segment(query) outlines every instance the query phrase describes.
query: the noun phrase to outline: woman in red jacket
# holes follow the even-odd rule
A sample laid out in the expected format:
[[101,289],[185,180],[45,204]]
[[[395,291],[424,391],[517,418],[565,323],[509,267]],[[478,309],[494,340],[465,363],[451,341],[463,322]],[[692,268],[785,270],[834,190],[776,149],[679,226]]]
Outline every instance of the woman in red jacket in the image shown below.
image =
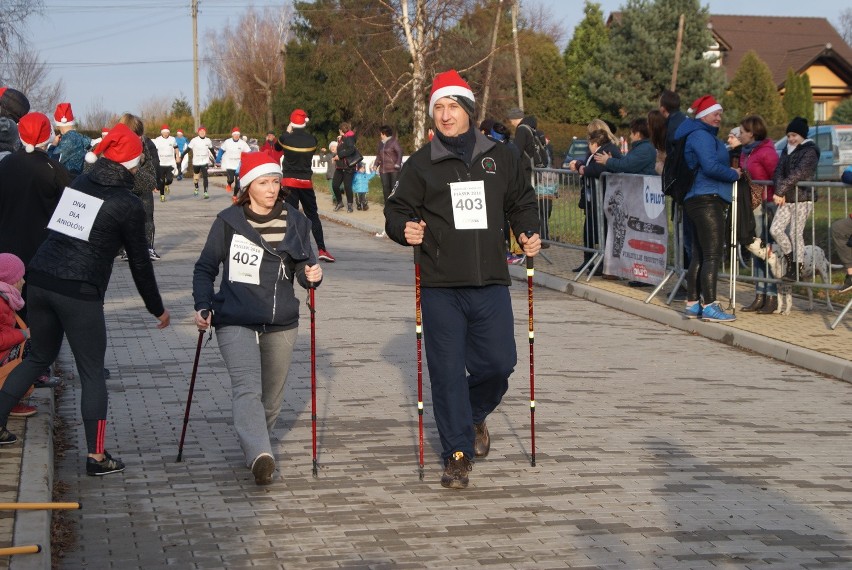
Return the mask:
[[[741,167],[747,172],[751,180],[771,181],[779,159],[772,139],[767,137],[767,127],[762,117],[758,115],[749,115],[742,119],[738,138],[742,144]],[[777,207],[773,202],[774,186],[765,186],[761,202],[754,210],[755,225],[755,233],[765,244],[769,242],[768,228]],[[756,296],[751,304],[742,308],[743,312],[755,312],[759,314],[771,314],[778,308],[776,283],[758,282],[756,284]],[[755,257],[754,262],[754,276],[758,278],[768,276],[766,262]]]

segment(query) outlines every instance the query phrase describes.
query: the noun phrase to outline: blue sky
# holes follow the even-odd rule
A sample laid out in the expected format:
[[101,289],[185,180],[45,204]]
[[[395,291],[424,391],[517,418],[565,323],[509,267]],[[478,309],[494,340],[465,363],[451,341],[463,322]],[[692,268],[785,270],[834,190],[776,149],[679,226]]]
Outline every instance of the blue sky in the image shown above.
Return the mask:
[[[66,99],[71,102],[76,116],[83,118],[88,110],[100,106],[114,112],[135,111],[153,98],[173,99],[182,94],[192,102],[192,32],[189,0],[111,0],[107,3],[96,0],[45,0],[46,16],[32,18],[28,26],[28,36],[48,65],[53,77],[64,79]],[[810,3],[799,0],[750,0],[709,0],[710,13],[793,16],[822,16],[835,23],[841,11],[849,5],[846,0],[822,0]],[[229,20],[234,21],[239,10],[249,3],[241,0],[200,0],[199,31],[199,57],[216,57],[217,47],[204,42],[206,29],[222,28]],[[554,20],[565,27],[565,41],[582,18],[583,0],[521,0],[524,6],[540,5],[549,8]],[[620,9],[625,0],[598,0],[605,14]],[[202,106],[207,97],[207,74],[203,67],[199,77]],[[254,6],[280,4],[271,0],[255,0]],[[43,111],[52,115],[52,109]]]

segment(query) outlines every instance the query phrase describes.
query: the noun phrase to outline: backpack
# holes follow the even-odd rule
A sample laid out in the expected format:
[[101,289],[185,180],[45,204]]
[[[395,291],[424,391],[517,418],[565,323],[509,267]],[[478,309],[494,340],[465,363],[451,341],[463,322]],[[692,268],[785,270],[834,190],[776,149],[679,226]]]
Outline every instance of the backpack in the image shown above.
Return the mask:
[[661,176],[663,193],[671,197],[674,203],[683,204],[684,199],[694,183],[698,168],[690,169],[685,158],[685,147],[689,134],[674,141],[672,151],[666,156]]
[[535,168],[545,168],[550,166],[550,161],[549,154],[547,150],[547,143],[545,135],[542,131],[533,129],[528,125],[523,125],[532,132],[533,146],[533,151],[532,156],[528,155],[532,163]]

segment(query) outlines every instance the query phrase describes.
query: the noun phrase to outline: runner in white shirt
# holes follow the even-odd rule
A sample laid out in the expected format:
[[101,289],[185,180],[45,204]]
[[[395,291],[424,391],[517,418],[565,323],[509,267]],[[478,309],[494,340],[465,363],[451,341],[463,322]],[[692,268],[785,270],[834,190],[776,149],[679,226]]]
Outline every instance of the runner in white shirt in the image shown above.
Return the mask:
[[241,154],[251,152],[251,149],[247,143],[239,137],[241,134],[238,127],[233,127],[231,134],[231,138],[224,141],[220,146],[217,161],[226,171],[227,184],[226,189],[230,193],[233,183],[233,200],[235,204],[239,194],[240,186],[239,179],[236,174],[240,164]]
[[175,138],[170,135],[170,130],[168,125],[162,125],[161,130],[161,135],[153,140],[153,142],[157,148],[159,163],[160,163],[157,180],[157,187],[160,193],[160,201],[164,203],[177,168],[177,158],[179,155]]
[[186,149],[181,157],[191,150],[192,154],[193,179],[195,188],[194,195],[197,196],[199,191],[199,177],[203,177],[204,199],[209,198],[208,191],[208,174],[207,170],[212,158],[212,141],[206,137],[206,127],[200,126],[197,131],[197,136],[191,139]]

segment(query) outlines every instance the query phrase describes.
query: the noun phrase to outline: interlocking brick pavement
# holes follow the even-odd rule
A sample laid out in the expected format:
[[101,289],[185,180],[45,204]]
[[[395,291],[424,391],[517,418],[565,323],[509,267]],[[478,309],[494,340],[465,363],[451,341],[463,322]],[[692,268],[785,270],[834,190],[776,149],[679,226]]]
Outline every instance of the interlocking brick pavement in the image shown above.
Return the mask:
[[[108,448],[128,463],[125,474],[96,478],[85,477],[82,453],[69,452],[58,464],[57,478],[71,484],[71,498],[80,498],[78,547],[62,562],[64,568],[291,568],[458,568],[480,565],[501,568],[758,568],[842,568],[852,566],[851,385],[552,290],[536,288],[537,467],[530,467],[525,284],[512,286],[519,360],[506,400],[488,420],[493,442],[489,458],[476,462],[469,490],[454,493],[439,487],[438,443],[426,378],[426,481],[418,481],[413,279],[410,251],[357,229],[325,224],[328,246],[339,262],[324,265],[325,281],[317,292],[319,477],[311,477],[309,322],[305,311],[277,434],[279,468],[274,485],[258,488],[243,463],[231,420],[228,378],[214,340],[204,347],[182,464],[175,461],[197,332],[191,322],[191,269],[215,212],[228,204],[224,191],[214,190],[211,201],[195,200],[182,182],[165,205],[157,204],[157,274],[174,325],[160,332],[136,295],[128,270],[117,262],[106,305],[109,334],[110,402]],[[57,406],[79,451],[85,449],[75,380]]]

